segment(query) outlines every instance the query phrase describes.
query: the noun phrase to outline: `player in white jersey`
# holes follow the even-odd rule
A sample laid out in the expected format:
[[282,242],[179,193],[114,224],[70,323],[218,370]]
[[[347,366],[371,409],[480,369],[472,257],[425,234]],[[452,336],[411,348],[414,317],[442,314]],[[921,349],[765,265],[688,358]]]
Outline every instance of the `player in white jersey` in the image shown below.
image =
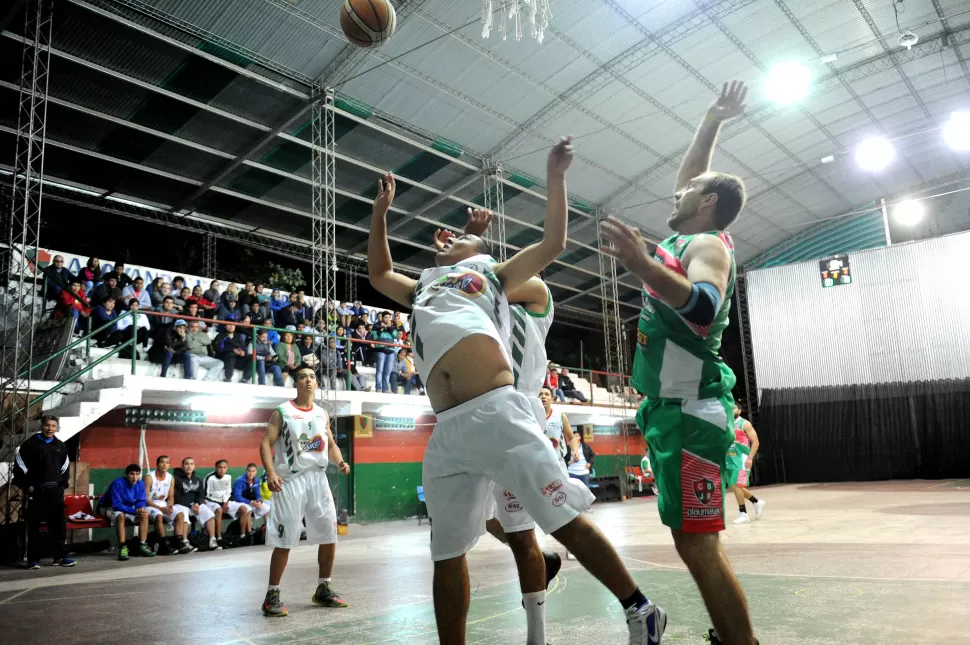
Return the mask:
[[[571,139],[563,139],[553,148],[547,164],[549,196],[542,240],[519,251],[507,262],[459,264],[462,260],[488,253],[487,243],[473,235],[450,239],[436,257],[437,268],[424,271],[418,281],[395,272],[387,239],[386,216],[394,197],[395,181],[389,173],[378,185],[368,241],[368,271],[371,284],[384,295],[405,306],[412,306],[412,341],[419,372],[426,376],[427,391],[437,421],[425,453],[423,468],[424,493],[432,522],[431,551],[435,566],[433,596],[440,644],[463,645],[470,594],[465,554],[483,533],[492,483],[516,492],[517,499],[543,529],[565,545],[620,600],[626,612],[631,645],[655,645],[660,643],[666,620],[664,613],[642,594],[609,541],[582,513],[589,501],[589,492],[562,475],[561,460],[543,434],[533,399],[514,389],[513,362],[508,343],[508,298],[530,288],[545,293],[545,285],[532,278],[555,260],[565,247],[567,220],[565,172],[572,160]],[[543,619],[540,631],[528,633],[527,644],[545,644]]]
[[174,535],[180,537],[182,541],[177,553],[186,554],[195,550],[184,537],[185,531],[185,525],[189,520],[189,510],[185,507],[174,503],[175,489],[173,485],[173,475],[169,472],[170,466],[170,458],[166,455],[160,455],[156,460],[156,469],[147,473],[144,477],[146,493],[146,501],[150,519],[154,522],[154,528],[161,541],[159,555],[169,555],[176,552],[165,543],[164,539],[166,532],[165,523],[172,525],[174,530]]
[[277,407],[272,414],[260,444],[260,454],[266,474],[268,487],[274,493],[266,531],[266,543],[275,546],[270,565],[269,584],[262,608],[264,615],[272,617],[287,616],[287,611],[280,599],[280,582],[288,560],[289,550],[299,544],[304,519],[308,543],[318,545],[319,580],[311,601],[315,604],[328,607],[346,607],[347,603],[341,600],[330,584],[336,543],[336,513],[326,471],[329,462],[335,463],[342,474],[349,474],[350,469],[334,441],[327,412],[313,402],[317,381],[313,368],[301,367],[293,374],[298,397]]

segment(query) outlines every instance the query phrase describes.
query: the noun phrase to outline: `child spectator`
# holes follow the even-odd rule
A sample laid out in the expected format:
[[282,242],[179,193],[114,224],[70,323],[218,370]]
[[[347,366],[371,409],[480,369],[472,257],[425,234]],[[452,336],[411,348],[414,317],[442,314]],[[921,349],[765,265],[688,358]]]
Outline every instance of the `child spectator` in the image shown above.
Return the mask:
[[89,303],[94,307],[102,304],[109,298],[117,300],[122,298],[122,291],[117,285],[117,277],[114,273],[109,273],[104,276],[103,281],[92,289],[88,294]]
[[95,334],[94,338],[98,343],[98,347],[107,347],[106,343],[110,337],[114,341],[114,345],[120,344],[124,340],[114,334],[117,328],[117,324],[110,324],[118,318],[119,314],[116,308],[116,300],[113,298],[108,298],[101,304],[94,308],[92,312],[92,330],[108,325],[105,329]]
[[86,297],[81,278],[74,278],[70,281],[68,289],[64,289],[59,292],[57,296],[57,304],[54,311],[54,319],[60,319],[71,316],[79,320],[76,329],[81,330],[81,324],[80,319],[87,319],[91,313],[91,309]]

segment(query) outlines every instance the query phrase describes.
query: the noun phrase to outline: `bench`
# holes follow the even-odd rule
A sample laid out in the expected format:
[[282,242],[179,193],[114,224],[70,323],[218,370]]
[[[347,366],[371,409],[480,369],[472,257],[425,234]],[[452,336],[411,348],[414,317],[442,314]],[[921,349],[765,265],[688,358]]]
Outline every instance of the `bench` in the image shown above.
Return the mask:
[[647,490],[648,494],[653,492],[652,485],[654,482],[653,474],[645,474],[640,467],[626,467],[625,470],[630,477],[630,480],[637,482],[638,488],[638,494],[643,494],[644,492],[643,484],[646,483],[648,485]]

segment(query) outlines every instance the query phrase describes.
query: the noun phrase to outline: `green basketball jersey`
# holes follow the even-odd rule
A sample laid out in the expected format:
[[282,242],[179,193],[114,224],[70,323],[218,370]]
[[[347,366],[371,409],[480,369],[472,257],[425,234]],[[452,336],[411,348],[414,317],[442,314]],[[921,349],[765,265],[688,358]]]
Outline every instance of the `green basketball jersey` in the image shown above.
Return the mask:
[[736,417],[733,424],[735,437],[734,441],[728,450],[726,464],[728,469],[737,470],[744,470],[747,457],[750,453],[750,440],[744,430],[745,419],[741,417]]
[[[731,273],[720,309],[711,325],[701,326],[687,321],[645,285],[643,291],[643,307],[639,319],[632,383],[636,389],[647,396],[684,399],[703,399],[719,397],[732,390],[736,382],[736,376],[719,355],[722,332],[728,326],[730,306],[735,284],[734,246],[729,234],[724,231],[712,231],[698,235],[716,235],[725,245],[732,258]],[[654,259],[676,273],[687,276],[681,261],[689,244],[697,235],[672,235],[657,246]]]

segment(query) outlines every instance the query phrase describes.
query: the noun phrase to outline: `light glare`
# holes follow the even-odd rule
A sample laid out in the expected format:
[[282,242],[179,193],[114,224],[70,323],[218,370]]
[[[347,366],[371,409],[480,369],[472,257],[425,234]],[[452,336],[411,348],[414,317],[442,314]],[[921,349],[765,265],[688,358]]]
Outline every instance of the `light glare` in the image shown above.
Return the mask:
[[889,165],[895,156],[895,151],[891,143],[887,140],[881,137],[872,137],[864,141],[858,146],[855,156],[857,162],[862,169],[869,171],[877,171],[882,169]]
[[769,99],[781,105],[789,105],[802,99],[807,95],[812,79],[810,70],[804,65],[795,61],[776,64],[771,70],[766,83],[766,94]]
[[925,209],[922,203],[914,200],[906,200],[895,206],[893,213],[894,219],[900,224],[906,226],[913,226],[922,220],[925,213]]
[[948,145],[955,150],[960,151],[965,151],[970,150],[970,112],[964,111],[952,112],[951,118],[945,125],[943,129],[943,136]]

